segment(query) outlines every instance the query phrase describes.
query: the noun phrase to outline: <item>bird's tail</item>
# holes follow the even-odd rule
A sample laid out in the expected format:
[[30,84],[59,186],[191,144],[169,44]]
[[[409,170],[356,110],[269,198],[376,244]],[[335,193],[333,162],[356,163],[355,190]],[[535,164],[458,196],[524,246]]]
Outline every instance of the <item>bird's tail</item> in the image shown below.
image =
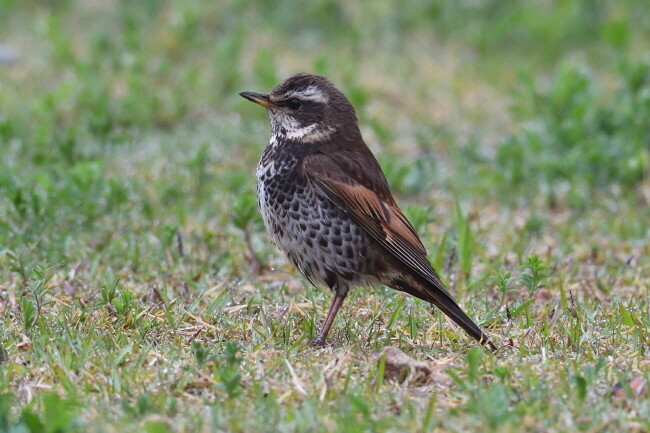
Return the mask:
[[431,303],[437,307],[463,329],[472,337],[482,344],[487,346],[494,351],[498,349],[489,339],[485,334],[465,313],[447,291],[442,284],[436,285],[427,280],[420,278],[401,278],[391,282],[390,286],[398,290],[406,292],[418,298],[422,299]]

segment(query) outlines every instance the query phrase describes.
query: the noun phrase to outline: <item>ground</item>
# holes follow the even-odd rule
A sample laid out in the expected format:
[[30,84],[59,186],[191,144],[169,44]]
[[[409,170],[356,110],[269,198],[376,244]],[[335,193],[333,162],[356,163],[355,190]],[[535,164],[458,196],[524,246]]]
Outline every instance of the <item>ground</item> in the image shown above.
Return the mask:
[[[391,1],[358,2],[150,1],[0,1],[0,371],[0,432],[413,431],[585,432],[650,430],[650,305],[650,26],[645,1],[422,2],[397,8]],[[422,237],[432,262],[464,308],[502,348],[495,354],[480,347],[426,303],[379,286],[357,288],[346,301],[325,348],[310,347],[330,305],[328,289],[310,287],[267,240],[256,208],[254,171],[270,131],[264,111],[237,96],[241,90],[266,91],[296,71],[325,74],[350,97],[358,112],[363,134],[382,165],[398,201]],[[398,349],[411,358],[412,370],[395,373],[390,356]]]

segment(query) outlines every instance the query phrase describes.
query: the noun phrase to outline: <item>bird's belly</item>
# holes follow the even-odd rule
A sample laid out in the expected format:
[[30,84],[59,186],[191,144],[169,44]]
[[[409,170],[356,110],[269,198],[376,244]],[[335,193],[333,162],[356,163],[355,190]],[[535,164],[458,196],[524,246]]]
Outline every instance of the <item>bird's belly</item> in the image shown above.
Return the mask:
[[289,260],[301,273],[314,282],[319,282],[345,290],[350,286],[372,278],[368,273],[369,267],[370,239],[356,222],[326,198],[318,196],[307,182],[296,182],[296,178],[284,178],[280,176],[260,176],[258,172],[258,201],[267,232],[274,244],[283,251]]

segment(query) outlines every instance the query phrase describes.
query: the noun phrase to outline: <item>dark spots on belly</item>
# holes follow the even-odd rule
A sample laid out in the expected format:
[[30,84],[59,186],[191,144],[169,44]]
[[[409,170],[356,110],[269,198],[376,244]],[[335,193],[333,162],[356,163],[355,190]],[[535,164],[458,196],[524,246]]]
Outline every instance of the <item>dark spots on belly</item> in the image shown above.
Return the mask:
[[354,257],[354,253],[352,247],[348,245],[345,249],[345,257],[349,259],[351,259]]
[[328,242],[326,238],[321,236],[318,240],[320,246],[324,247],[324,248],[328,247]]
[[300,230],[304,232],[305,231],[307,230],[307,225],[305,223],[301,222],[299,224]]
[[295,186],[292,182],[288,181],[289,182],[284,182],[283,184],[279,185],[279,189],[280,189],[285,192],[287,196],[292,196],[294,195],[296,191],[296,187]]
[[313,243],[312,239],[308,238],[305,238],[305,242],[306,244],[309,248],[313,248]]
[[342,245],[342,241],[341,237],[336,237],[336,236],[332,238],[332,242],[334,246],[340,247]]

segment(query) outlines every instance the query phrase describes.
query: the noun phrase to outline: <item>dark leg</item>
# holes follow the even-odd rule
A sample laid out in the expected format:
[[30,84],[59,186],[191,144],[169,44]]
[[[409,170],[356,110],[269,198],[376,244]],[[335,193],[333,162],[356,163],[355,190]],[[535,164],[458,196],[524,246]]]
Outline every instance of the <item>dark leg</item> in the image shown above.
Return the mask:
[[311,344],[311,346],[324,346],[326,338],[329,332],[335,318],[341,306],[347,295],[347,293],[343,294],[340,294],[336,291],[334,297],[331,303],[329,311],[322,329],[318,336]]

